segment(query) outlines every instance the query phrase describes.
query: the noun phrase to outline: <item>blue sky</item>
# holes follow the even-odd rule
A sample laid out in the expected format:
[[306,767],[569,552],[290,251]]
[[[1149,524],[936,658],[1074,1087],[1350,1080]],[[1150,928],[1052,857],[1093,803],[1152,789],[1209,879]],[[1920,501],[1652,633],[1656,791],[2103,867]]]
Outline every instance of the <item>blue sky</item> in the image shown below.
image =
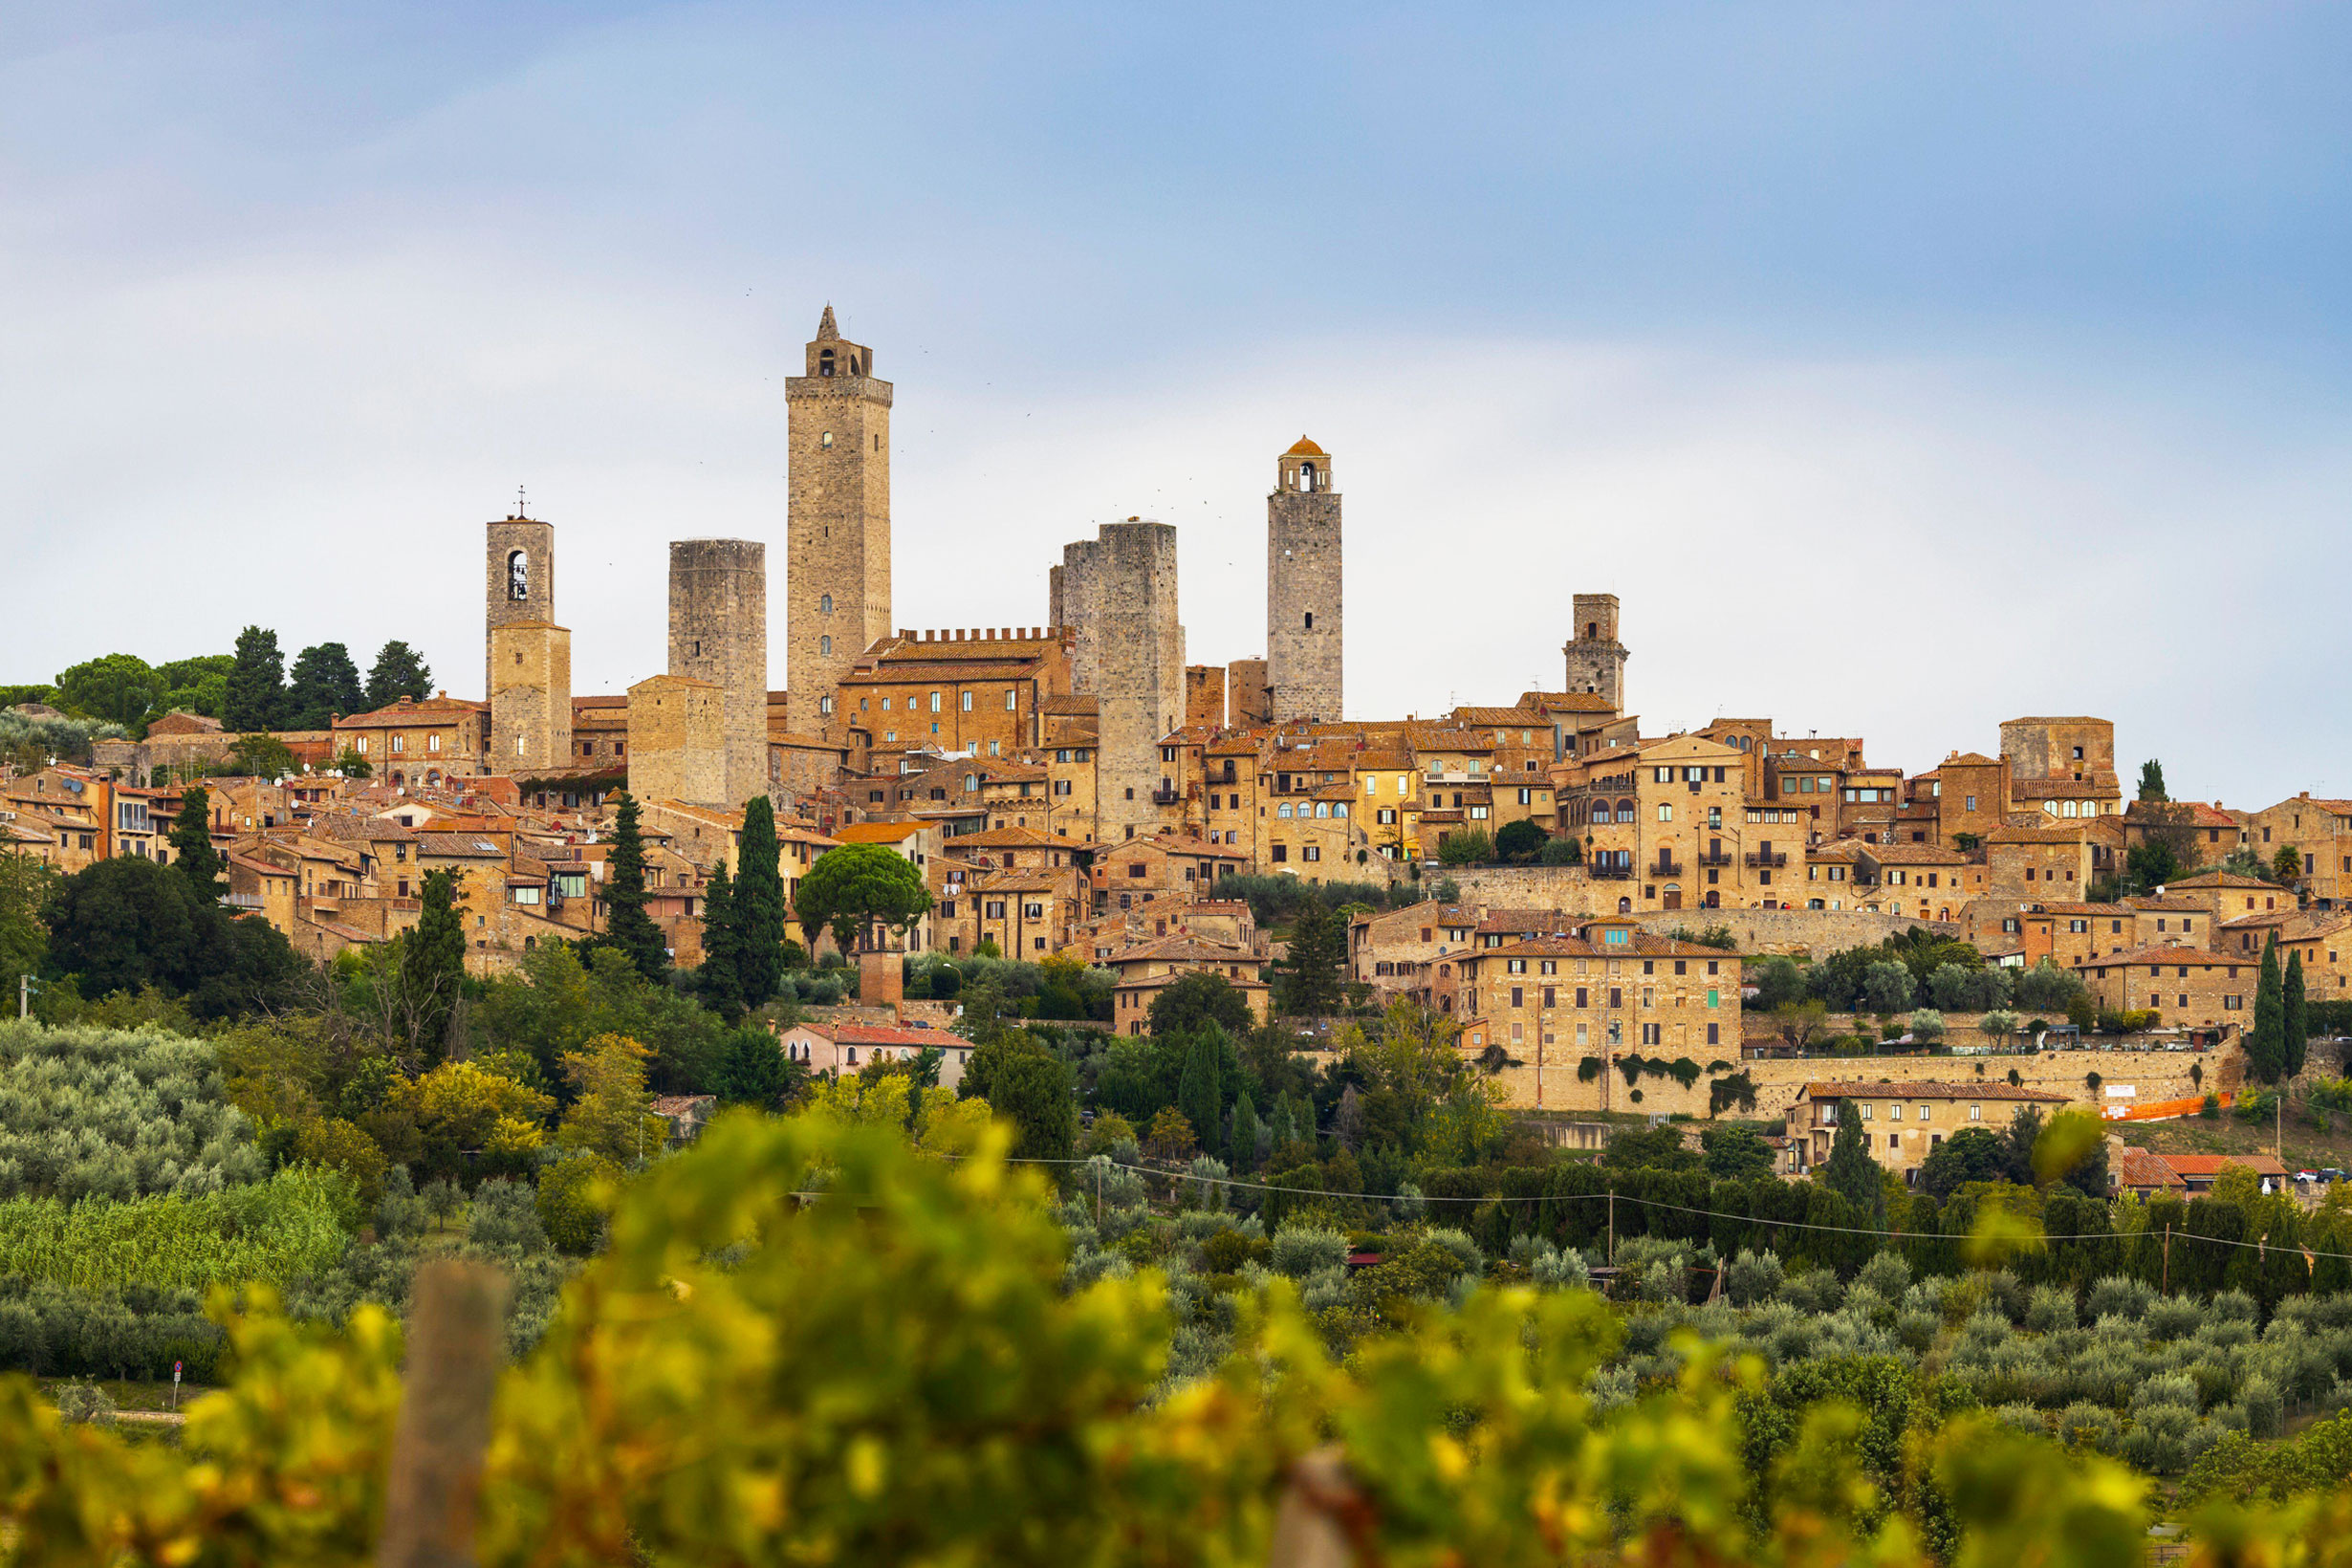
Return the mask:
[[781,383],[828,299],[896,385],[897,621],[911,627],[1037,623],[1059,544],[1131,512],[1179,523],[1190,658],[1214,663],[1263,651],[1263,503],[1275,453],[1305,430],[1332,450],[1347,507],[1350,714],[1426,712],[1555,682],[1571,591],[1622,596],[1633,703],[1658,731],[1736,712],[1869,740],[1873,760],[1920,770],[2027,711],[2111,714],[2127,759],[2162,754],[2177,792],[2258,806],[2300,788],[2352,795],[2352,717],[2334,607],[2346,545],[2352,12],[2323,6],[1308,8],[540,6],[224,7],[101,4],[9,9],[0,27],[0,513],[20,609],[0,621],[0,679],[31,679],[116,647],[157,659],[225,647],[249,620],[276,626],[286,645],[409,638],[467,694],[478,656],[480,528],[522,485],[558,531],[559,618],[574,628],[578,690],[615,689],[659,667],[664,541],[695,534],[783,539]]

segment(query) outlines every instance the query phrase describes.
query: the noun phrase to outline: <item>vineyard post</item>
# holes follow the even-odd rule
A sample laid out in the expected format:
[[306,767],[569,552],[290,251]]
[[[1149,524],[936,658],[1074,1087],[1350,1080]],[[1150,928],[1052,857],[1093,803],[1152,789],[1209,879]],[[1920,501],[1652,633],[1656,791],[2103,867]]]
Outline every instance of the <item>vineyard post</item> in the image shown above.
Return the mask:
[[1094,1170],[1095,1179],[1094,1212],[1095,1223],[1099,1231],[1100,1223],[1102,1166],[1097,1164]]
[[1610,1265],[1614,1265],[1614,1188],[1612,1183],[1607,1189],[1608,1227],[1607,1260]]
[[506,1274],[495,1267],[446,1258],[418,1270],[407,1348],[403,1402],[393,1443],[383,1529],[378,1548],[379,1568],[463,1568],[473,1563],[476,1506],[489,1432],[491,1399],[502,1353],[504,1309],[510,1286]]
[[2163,1281],[2161,1289],[2168,1295],[2168,1273],[2169,1244],[2172,1228],[2168,1222],[2166,1228],[2163,1245]]

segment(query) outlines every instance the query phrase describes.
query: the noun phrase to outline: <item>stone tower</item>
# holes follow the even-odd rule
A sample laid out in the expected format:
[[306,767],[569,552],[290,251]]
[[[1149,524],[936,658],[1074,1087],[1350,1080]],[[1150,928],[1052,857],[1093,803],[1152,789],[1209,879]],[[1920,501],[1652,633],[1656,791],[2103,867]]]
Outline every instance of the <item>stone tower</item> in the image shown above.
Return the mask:
[[1563,645],[1567,691],[1601,695],[1620,715],[1624,711],[1622,674],[1628,652],[1619,641],[1619,600],[1613,594],[1580,595],[1572,596],[1576,627],[1571,641]]
[[522,621],[555,621],[553,538],[552,525],[523,515],[519,511],[487,526],[487,550],[484,701],[490,700],[494,687],[491,642],[499,627]]
[[767,627],[764,543],[734,539],[688,539],[670,545],[668,675],[706,682],[720,688],[724,758],[721,795],[690,797],[733,807],[767,792]]
[[1185,724],[1187,728],[1223,729],[1226,721],[1227,669],[1221,665],[1187,665],[1185,671],[1186,688]]
[[1177,530],[1169,525],[1131,518],[1124,522],[1100,525],[1097,538],[1070,543],[1051,585],[1054,607],[1072,632],[1073,690],[1096,696],[1099,708],[1097,768],[1100,835],[1104,843],[1121,841],[1156,823],[1154,794],[1170,794],[1177,784],[1160,761],[1159,741],[1181,725],[1185,708],[1184,631],[1178,621]]
[[889,428],[893,387],[873,376],[873,352],[840,338],[829,304],[806,351],[806,374],[787,380],[789,472],[787,579],[787,646],[788,725],[795,732],[831,734],[838,731],[842,719],[834,712],[837,684],[865,648],[892,632]]
[[1268,501],[1267,658],[1274,721],[1339,721],[1342,717],[1342,541],[1340,498],[1333,485],[1329,456],[1304,436],[1278,459],[1277,486]]
[[1259,658],[1232,661],[1228,667],[1228,703],[1229,724],[1235,729],[1262,728],[1273,723],[1266,659]]
[[569,630],[543,621],[516,621],[492,627],[490,636],[490,773],[515,775],[542,774],[572,766],[571,649]]

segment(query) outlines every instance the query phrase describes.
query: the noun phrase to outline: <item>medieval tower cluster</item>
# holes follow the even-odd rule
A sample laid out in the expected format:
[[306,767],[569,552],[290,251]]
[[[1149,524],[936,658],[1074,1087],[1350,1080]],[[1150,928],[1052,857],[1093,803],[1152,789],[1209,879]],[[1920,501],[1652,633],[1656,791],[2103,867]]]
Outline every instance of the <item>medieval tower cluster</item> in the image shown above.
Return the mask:
[[[787,691],[769,691],[767,544],[752,538],[687,538],[668,545],[666,667],[628,688],[625,760],[636,795],[732,808],[771,789],[774,745],[835,751],[850,758],[958,744],[908,700],[895,713],[882,666],[934,638],[892,628],[890,434],[893,384],[877,377],[872,347],[844,338],[828,305],[785,392],[788,486],[783,595]],[[1070,543],[1049,574],[1050,624],[1017,644],[952,639],[963,661],[1067,654],[1066,677],[1056,689],[998,693],[1015,730],[1007,745],[1041,744],[1048,698],[1060,718],[1091,716],[1099,837],[1113,841],[1152,830],[1173,792],[1163,743],[1173,731],[1339,722],[1345,717],[1342,508],[1329,452],[1304,437],[1279,455],[1267,512],[1265,654],[1219,664],[1186,665],[1175,527],[1137,517],[1098,525],[1094,536]],[[570,632],[555,621],[553,527],[518,512],[487,527],[485,631],[491,761],[498,772],[545,775],[581,767],[574,738]],[[1566,647],[1568,688],[1622,701],[1622,648],[1614,596],[1575,596],[1577,632]],[[966,690],[949,703],[970,713],[977,695]]]

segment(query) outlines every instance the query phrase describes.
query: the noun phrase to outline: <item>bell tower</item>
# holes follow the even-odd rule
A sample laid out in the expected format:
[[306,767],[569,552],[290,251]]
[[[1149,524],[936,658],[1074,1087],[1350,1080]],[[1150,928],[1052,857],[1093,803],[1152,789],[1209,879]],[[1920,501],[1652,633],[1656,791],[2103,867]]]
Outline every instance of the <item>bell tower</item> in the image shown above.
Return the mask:
[[500,628],[521,622],[554,622],[555,615],[553,585],[553,530],[551,524],[527,517],[519,495],[515,512],[487,525],[485,665],[484,701],[491,700],[494,678],[491,643]]
[[1567,691],[1601,695],[1621,716],[1624,710],[1622,677],[1628,652],[1619,640],[1619,601],[1615,594],[1585,595],[1572,595],[1576,629],[1563,649]]
[[863,650],[891,632],[891,575],[889,431],[893,385],[875,377],[872,349],[840,338],[832,306],[827,305],[805,353],[805,375],[788,379],[788,534],[786,570],[788,724],[795,733],[838,734],[845,717],[835,712],[837,685]]

